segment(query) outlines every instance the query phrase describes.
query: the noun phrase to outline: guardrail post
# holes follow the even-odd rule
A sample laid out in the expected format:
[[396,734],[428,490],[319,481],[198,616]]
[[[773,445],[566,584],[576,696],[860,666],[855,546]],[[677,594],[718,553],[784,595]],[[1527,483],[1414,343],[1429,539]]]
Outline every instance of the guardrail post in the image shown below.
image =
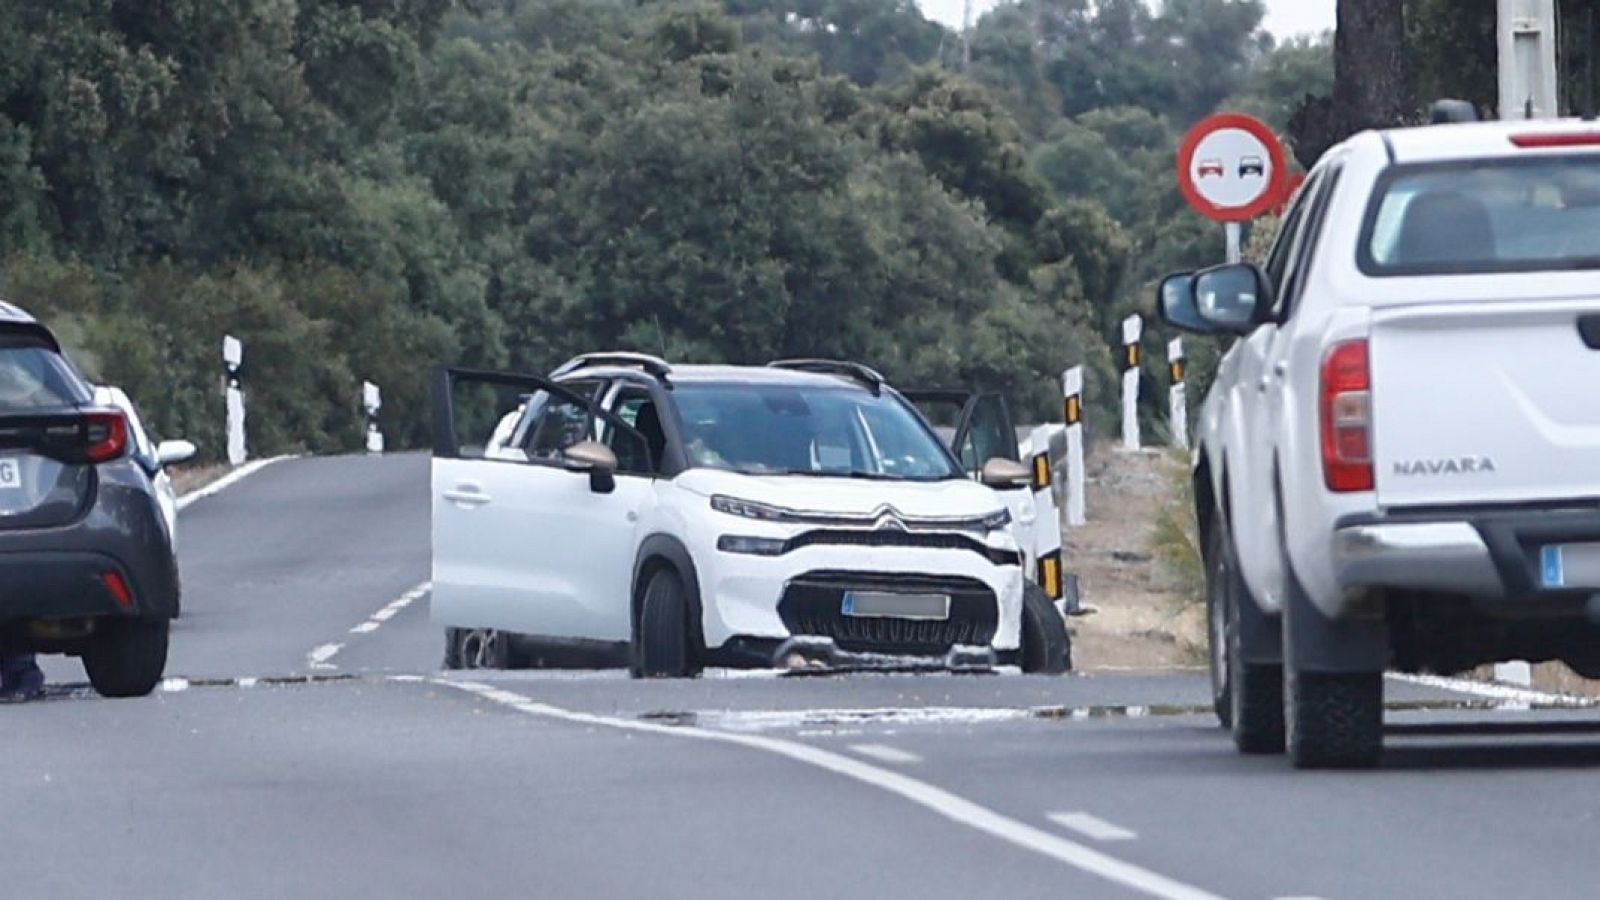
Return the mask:
[[1187,426],[1186,375],[1186,359],[1181,338],[1174,338],[1168,345],[1167,350],[1171,383],[1169,399],[1169,419],[1173,446],[1180,449],[1189,449],[1189,442]]
[[1055,500],[1054,475],[1050,453],[1051,441],[1055,426],[1045,425],[1035,428],[1028,442],[1032,475],[1031,485],[1035,502],[1034,545],[1033,549],[1036,560],[1036,579],[1043,592],[1054,601],[1059,601],[1064,593],[1061,516]]
[[1083,367],[1075,366],[1066,370],[1063,375],[1064,413],[1066,445],[1066,467],[1065,504],[1066,524],[1071,527],[1080,527],[1086,523],[1083,419]]
[[1141,449],[1141,440],[1138,416],[1138,402],[1140,378],[1140,341],[1142,334],[1142,318],[1136,314],[1127,318],[1122,324],[1123,352],[1122,398],[1123,416],[1122,431],[1124,449],[1134,451]]
[[225,390],[226,404],[227,458],[230,465],[237,466],[244,464],[248,458],[246,443],[245,410],[242,382],[243,347],[239,339],[226,334],[223,340],[222,355],[226,377]]

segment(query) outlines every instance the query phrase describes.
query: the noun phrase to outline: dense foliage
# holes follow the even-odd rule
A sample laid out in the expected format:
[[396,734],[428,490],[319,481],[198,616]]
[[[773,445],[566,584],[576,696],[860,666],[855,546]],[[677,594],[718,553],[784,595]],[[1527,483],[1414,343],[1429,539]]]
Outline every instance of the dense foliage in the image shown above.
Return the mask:
[[158,431],[221,448],[218,343],[225,332],[243,338],[256,451],[350,449],[360,442],[359,381],[382,383],[392,444],[424,444],[428,373],[441,362],[541,371],[586,348],[633,347],[688,361],[758,362],[791,354],[868,360],[900,383],[983,384],[1008,390],[1029,414],[1056,410],[1055,377],[1067,363],[1087,363],[1101,422],[1114,395],[1109,338],[1157,273],[1219,257],[1220,233],[1182,208],[1170,173],[1177,134],[1218,105],[1242,106],[1283,124],[1301,94],[1328,90],[1327,42],[1276,45],[1260,31],[1257,0],[1166,0],[1158,15],[1142,0],[1024,0],[987,15],[973,32],[966,72],[960,37],[924,19],[909,0],[465,0],[15,0],[0,17],[0,254],[5,292],[58,326],[91,375],[127,387]]

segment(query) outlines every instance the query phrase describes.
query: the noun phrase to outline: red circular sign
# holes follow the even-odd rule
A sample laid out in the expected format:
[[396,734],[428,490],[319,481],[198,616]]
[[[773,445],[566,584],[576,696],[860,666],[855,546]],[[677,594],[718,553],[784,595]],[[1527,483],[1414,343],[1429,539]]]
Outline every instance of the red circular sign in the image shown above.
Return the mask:
[[1259,120],[1242,114],[1223,113],[1208,117],[1189,131],[1180,145],[1177,164],[1180,188],[1187,202],[1203,215],[1217,221],[1240,222],[1251,220],[1269,211],[1283,199],[1288,173],[1284,149],[1271,128]]

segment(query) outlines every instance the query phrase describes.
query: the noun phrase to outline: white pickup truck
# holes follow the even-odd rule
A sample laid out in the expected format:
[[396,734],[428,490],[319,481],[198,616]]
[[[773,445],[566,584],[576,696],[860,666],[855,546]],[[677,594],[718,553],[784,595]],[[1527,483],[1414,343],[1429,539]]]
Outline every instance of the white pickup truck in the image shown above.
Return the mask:
[[1201,415],[1193,488],[1208,562],[1212,684],[1217,712],[1243,753],[1288,752],[1296,767],[1373,766],[1381,755],[1384,671],[1453,673],[1505,659],[1561,660],[1586,677],[1600,677],[1600,316],[1600,123],[1555,121],[1448,125],[1361,134],[1325,154],[1289,208],[1265,266],[1230,265],[1169,277],[1158,294],[1162,318],[1185,331],[1238,337],[1223,361]]

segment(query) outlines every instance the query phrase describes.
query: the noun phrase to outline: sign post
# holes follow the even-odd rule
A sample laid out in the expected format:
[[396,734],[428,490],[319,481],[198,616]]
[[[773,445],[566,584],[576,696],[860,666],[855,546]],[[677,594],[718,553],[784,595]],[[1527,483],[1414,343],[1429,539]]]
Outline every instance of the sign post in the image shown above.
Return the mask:
[[222,356],[225,372],[226,417],[227,437],[227,457],[231,466],[239,466],[247,461],[245,426],[245,411],[241,380],[243,353],[242,342],[230,335],[225,335],[222,348]]
[[1063,372],[1064,412],[1067,474],[1064,505],[1067,525],[1071,527],[1082,527],[1086,522],[1083,417],[1083,367],[1075,366]]
[[1142,318],[1136,314],[1127,318],[1122,324],[1123,356],[1122,397],[1123,419],[1122,431],[1124,450],[1135,451],[1142,449],[1137,407],[1140,379],[1140,342],[1142,335]]

